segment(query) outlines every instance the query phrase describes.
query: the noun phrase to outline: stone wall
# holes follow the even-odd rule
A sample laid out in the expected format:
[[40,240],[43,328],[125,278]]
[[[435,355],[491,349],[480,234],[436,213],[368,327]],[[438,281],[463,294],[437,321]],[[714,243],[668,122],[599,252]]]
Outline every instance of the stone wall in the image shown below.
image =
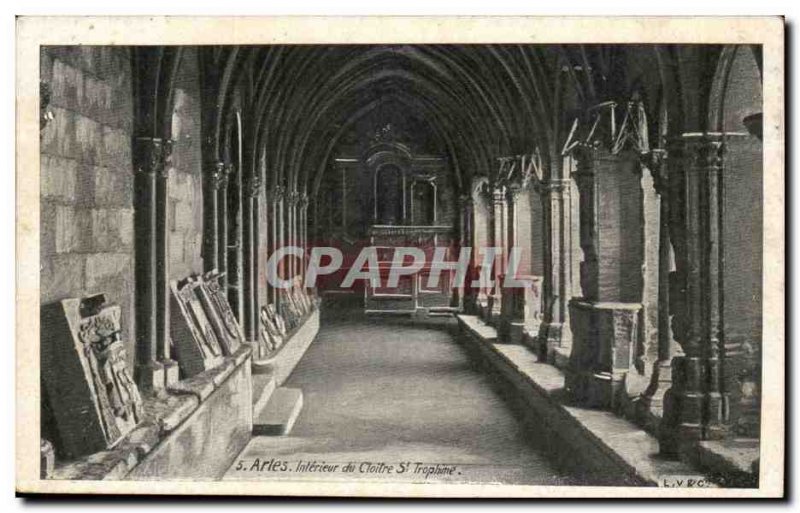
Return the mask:
[[180,279],[190,274],[202,272],[203,266],[201,254],[203,226],[202,215],[202,175],[200,94],[198,68],[198,56],[195,48],[185,48],[177,77],[172,116],[172,136],[174,143],[168,190],[168,211],[170,275],[171,279]]
[[41,149],[41,232],[40,239],[41,261],[41,303],[45,304],[65,298],[105,292],[110,300],[121,304],[123,337],[127,344],[129,365],[133,360],[134,322],[133,182],[131,147],[133,115],[130,54],[128,48],[83,46],[55,47],[42,47],[40,56],[41,79],[50,84],[52,95],[49,109],[55,117],[42,132]]
[[[731,420],[737,432],[757,432],[756,420],[758,407],[755,388],[758,377],[756,371],[762,340],[763,202],[763,177],[762,144],[757,137],[750,135],[742,122],[742,118],[762,111],[762,95],[757,65],[749,48],[738,49],[732,67],[725,102],[724,123],[725,131],[738,133],[743,135],[730,137],[726,143],[723,184],[724,262],[724,329],[728,370],[726,374],[727,388],[732,398]],[[751,412],[742,418],[742,408]]]

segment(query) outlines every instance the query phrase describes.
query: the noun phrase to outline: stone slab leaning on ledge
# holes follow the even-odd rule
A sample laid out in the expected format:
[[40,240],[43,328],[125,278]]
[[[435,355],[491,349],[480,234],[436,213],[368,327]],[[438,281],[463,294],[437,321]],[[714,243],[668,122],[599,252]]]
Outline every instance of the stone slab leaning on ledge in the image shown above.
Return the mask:
[[[231,378],[232,374],[250,361],[251,351],[250,347],[245,345],[240,348],[235,355],[226,358],[220,366],[173,385],[166,394],[160,397],[154,396],[144,396],[145,420],[111,449],[98,452],[77,460],[56,465],[51,479],[88,480],[117,480],[124,479],[143,462],[178,429],[183,426],[206,401]],[[246,410],[250,411],[250,405],[248,401]]]

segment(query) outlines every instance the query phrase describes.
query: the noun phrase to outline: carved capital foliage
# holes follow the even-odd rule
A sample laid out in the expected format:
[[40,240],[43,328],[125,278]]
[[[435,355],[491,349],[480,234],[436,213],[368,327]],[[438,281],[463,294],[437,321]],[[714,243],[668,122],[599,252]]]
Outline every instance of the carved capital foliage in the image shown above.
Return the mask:
[[267,195],[268,201],[272,203],[277,203],[283,200],[286,194],[286,190],[285,187],[278,185],[267,191]]
[[299,193],[298,194],[298,205],[301,210],[305,210],[309,206],[310,200],[309,195],[305,192],[301,192]]
[[692,134],[683,136],[684,146],[683,151],[689,165],[697,169],[720,169],[723,163],[724,143],[722,134]]
[[653,179],[656,192],[660,195],[666,194],[668,189],[668,169],[667,165],[668,152],[664,149],[654,149],[640,155],[640,162],[642,166],[650,170]]
[[219,189],[225,186],[227,182],[227,166],[225,162],[220,161],[215,164],[211,174],[210,178],[213,189]]
[[252,174],[248,180],[246,193],[252,197],[257,197],[260,193],[262,182],[261,178],[259,174]]
[[134,139],[134,166],[136,174],[144,174],[157,176],[162,178],[166,178],[171,164],[171,156],[173,143],[171,139],[164,140],[160,138],[146,137],[138,137]]

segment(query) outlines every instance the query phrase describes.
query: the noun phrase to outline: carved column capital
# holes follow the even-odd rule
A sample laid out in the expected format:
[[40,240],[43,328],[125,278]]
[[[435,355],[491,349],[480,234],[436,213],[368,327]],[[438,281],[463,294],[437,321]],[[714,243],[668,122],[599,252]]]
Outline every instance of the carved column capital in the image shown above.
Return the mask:
[[668,166],[666,165],[668,157],[668,151],[664,149],[653,149],[648,152],[641,154],[640,158],[640,162],[642,166],[650,170],[654,183],[654,187],[657,194],[662,195],[666,194],[668,187]]
[[506,188],[506,199],[511,203],[513,203],[524,188],[520,183],[515,182],[510,184]]
[[262,183],[261,178],[259,174],[253,174],[250,178],[247,189],[247,194],[252,197],[257,197],[260,192]]
[[293,207],[297,206],[299,204],[300,194],[296,190],[291,190],[286,193],[286,199],[288,206]]
[[274,187],[267,192],[268,201],[272,203],[277,203],[281,201],[285,198],[286,191],[285,187],[279,185]]
[[171,155],[173,143],[171,139],[164,140],[160,138],[148,137],[136,137],[134,140],[134,173],[158,176],[164,179],[167,175],[171,162]]
[[503,185],[499,184],[495,184],[491,189],[487,191],[492,201],[495,205],[504,203],[506,199],[506,192],[507,188]]
[[718,169],[722,167],[724,148],[724,136],[720,133],[701,133],[699,134],[685,134],[682,136],[684,156],[688,159],[688,163],[693,167],[700,169]]
[[298,207],[302,210],[306,210],[310,203],[308,194],[305,192],[300,192],[297,194],[298,198],[297,201]]
[[212,187],[216,190],[223,188],[227,181],[227,167],[226,163],[222,161],[218,161],[215,165],[210,175]]

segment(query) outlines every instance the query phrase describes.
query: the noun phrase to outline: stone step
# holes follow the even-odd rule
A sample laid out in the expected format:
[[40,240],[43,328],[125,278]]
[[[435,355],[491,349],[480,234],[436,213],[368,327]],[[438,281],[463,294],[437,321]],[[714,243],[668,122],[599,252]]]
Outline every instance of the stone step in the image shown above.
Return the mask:
[[264,410],[277,386],[277,383],[273,373],[268,374],[252,374],[253,392],[253,412],[255,417],[260,412]]
[[278,436],[289,434],[302,409],[303,403],[303,397],[302,390],[294,388],[279,387],[274,392],[263,410],[255,412],[253,427],[253,435]]

